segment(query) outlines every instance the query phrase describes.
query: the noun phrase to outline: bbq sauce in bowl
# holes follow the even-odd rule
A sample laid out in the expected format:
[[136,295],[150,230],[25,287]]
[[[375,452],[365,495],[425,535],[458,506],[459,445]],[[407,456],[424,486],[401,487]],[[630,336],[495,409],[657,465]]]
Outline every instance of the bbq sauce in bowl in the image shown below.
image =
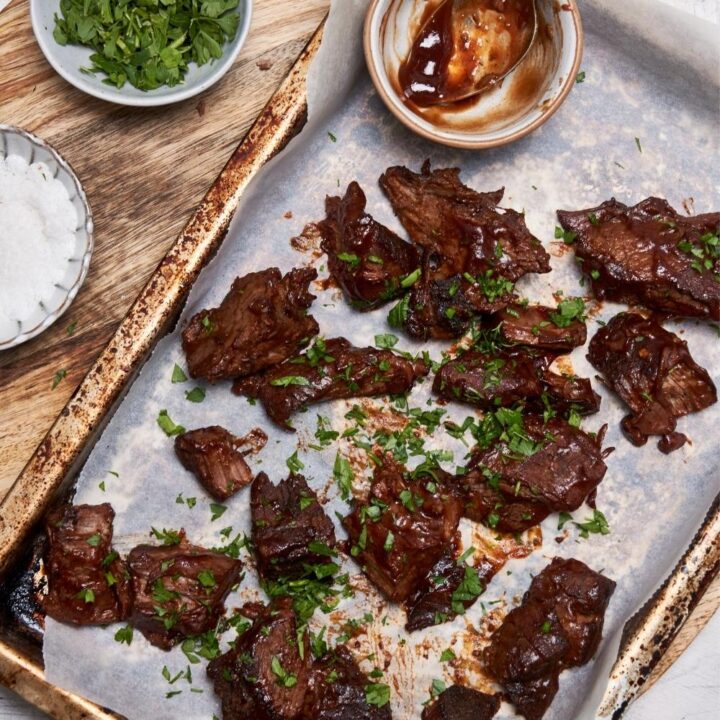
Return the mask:
[[521,59],[533,42],[535,23],[534,0],[446,0],[438,7],[428,6],[424,20],[407,57],[399,66],[398,77],[404,101],[423,107],[462,101],[497,84]]

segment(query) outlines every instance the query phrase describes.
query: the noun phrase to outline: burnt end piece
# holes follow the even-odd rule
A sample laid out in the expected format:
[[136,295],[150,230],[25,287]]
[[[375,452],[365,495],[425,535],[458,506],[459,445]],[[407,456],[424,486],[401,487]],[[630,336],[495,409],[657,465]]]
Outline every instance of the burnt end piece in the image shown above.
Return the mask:
[[576,510],[601,482],[606,472],[605,458],[613,448],[601,449],[606,427],[594,438],[559,418],[552,418],[545,422],[541,416],[527,415],[523,417],[522,443],[498,439],[488,447],[476,449],[468,466],[469,472],[457,478],[465,500],[463,514],[473,520],[487,522],[492,518],[491,526],[503,532],[518,532],[537,524],[552,512]]
[[589,344],[588,359],[597,370],[601,372],[607,385],[612,388],[633,412],[622,420],[622,429],[635,445],[644,445],[649,435],[661,435],[660,449],[668,453],[682,446],[686,440],[685,436],[675,431],[677,418],[705,409],[717,401],[716,387],[706,370],[699,366],[690,355],[687,344],[676,335],[664,329],[654,319],[647,319],[636,313],[620,313],[598,331]]
[[213,628],[224,612],[224,600],[239,578],[242,568],[242,563],[227,556],[189,543],[183,538],[179,544],[168,546],[141,545],[134,548],[127,557],[135,596],[135,600],[131,622],[154,645],[167,650],[185,637],[201,634]]
[[132,603],[132,591],[125,563],[112,549],[112,540],[114,512],[109,502],[99,505],[60,506],[47,517],[48,548],[44,560],[49,591],[42,601],[47,615],[60,622],[82,625],[104,625],[123,620],[129,615]]
[[[247,437],[239,438],[220,426],[211,426],[188,431],[176,437],[174,446],[176,454],[186,469],[193,472],[205,489],[214,497],[220,500],[225,500],[253,481],[252,472],[244,458],[246,454],[259,450],[267,441],[267,436],[260,428],[254,429]],[[242,451],[243,446],[249,446],[248,450]]]
[[528,346],[560,354],[569,352],[574,348],[585,344],[587,337],[585,320],[564,318],[561,312],[562,305],[558,308],[535,305],[513,305],[497,313],[494,320],[499,322],[501,335],[508,344]]
[[441,693],[438,697],[423,709],[421,720],[491,720],[499,710],[501,703],[501,698],[499,694],[489,695],[470,688],[458,685],[452,685]]
[[342,520],[350,538],[351,552],[370,579],[387,598],[394,601],[406,601],[454,540],[460,517],[460,501],[438,484],[432,493],[425,482],[406,480],[403,468],[385,455],[382,465],[375,470],[370,497],[367,503],[357,503],[350,514]]
[[356,309],[364,311],[376,308],[405,292],[400,281],[419,267],[419,255],[416,248],[376,221],[365,211],[366,197],[357,182],[351,182],[348,186],[344,197],[326,197],[326,219],[319,224],[322,237],[322,249],[328,256],[328,265],[330,273],[342,289],[347,299]]
[[251,628],[240,636],[231,650],[210,662],[207,671],[221,700],[223,720],[295,720],[301,717],[309,686],[312,657],[306,632],[299,638],[291,600],[280,599],[264,609],[255,620]]
[[306,353],[272,368],[263,374],[239,380],[233,385],[233,392],[259,399],[273,422],[286,429],[292,429],[289,422],[293,414],[313,404],[332,399],[406,393],[416,381],[428,373],[428,368],[421,360],[409,360],[399,356],[388,350],[379,350],[371,347],[361,348],[353,346],[344,337],[322,341],[321,349],[316,344]]
[[590,660],[598,648],[601,639],[605,612],[616,583],[576,560],[555,558],[532,582],[520,606],[512,610],[505,618],[500,628],[492,635],[490,644],[484,651],[483,659],[485,667],[492,677],[504,686],[508,699],[515,704],[517,712],[529,720],[540,720],[551,703],[557,690],[559,674],[563,669],[583,665]]
[[302,475],[293,474],[275,486],[265,473],[259,473],[251,489],[252,538],[260,574],[264,579],[303,574],[303,564],[328,563],[332,558],[336,541],[333,525],[320,504],[314,491],[310,489]]
[[367,703],[366,696],[366,688],[371,682],[361,670],[352,655],[345,646],[338,646],[313,665],[308,696],[306,700],[305,709],[302,716],[303,720],[391,720],[391,710],[389,704],[379,707]]
[[478,193],[460,182],[458,168],[431,169],[427,161],[418,175],[403,166],[389,167],[380,179],[380,184],[396,214],[414,242],[443,259],[437,272],[441,278],[464,272],[476,276],[490,271],[513,282],[528,272],[550,272],[550,259],[539,240],[530,233],[525,224],[523,215],[509,209],[499,211],[497,206],[503,195],[503,190],[487,193]]
[[254,374],[283,361],[297,352],[299,348],[320,331],[317,323],[307,311],[315,297],[308,292],[308,286],[318,275],[313,268],[294,269],[283,276],[276,267],[236,278],[219,307],[199,312],[192,318],[182,334],[182,343],[191,377],[204,378],[211,382]]
[[681,216],[663,199],[650,197],[631,207],[612,199],[594,208],[577,211],[558,211],[558,217],[564,229],[576,234],[575,251],[582,262],[582,269],[590,275],[594,294],[597,298],[642,305],[677,316],[699,317],[720,320],[720,251],[717,238],[720,227],[720,212],[688,217]]
[[532,411],[543,412],[549,407],[558,412],[575,411],[583,415],[598,412],[601,397],[593,390],[589,379],[557,374],[547,369],[553,359],[546,355],[536,354],[530,349],[510,349],[489,354],[471,350],[464,352],[441,366],[434,377],[433,392],[447,399],[464,402],[487,410],[511,406],[523,401]]

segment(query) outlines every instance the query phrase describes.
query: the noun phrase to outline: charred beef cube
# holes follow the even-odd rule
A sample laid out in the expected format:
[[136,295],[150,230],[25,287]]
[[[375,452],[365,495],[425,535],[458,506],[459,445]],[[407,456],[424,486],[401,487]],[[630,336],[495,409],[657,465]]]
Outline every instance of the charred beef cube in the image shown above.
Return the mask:
[[465,474],[457,478],[463,501],[462,515],[476,522],[483,522],[499,532],[510,533],[522,532],[540,523],[552,512],[551,508],[540,502],[522,500],[517,498],[512,494],[508,496],[499,489],[499,475],[480,465],[474,466]]
[[500,332],[505,341],[512,345],[523,345],[558,353],[566,353],[577,347],[584,345],[587,337],[587,333],[584,318],[585,303],[579,298],[569,298],[560,302],[556,309],[544,306],[530,306],[514,305],[506,308],[495,316],[500,324]]
[[283,361],[294,354],[320,330],[317,323],[307,311],[315,297],[308,292],[308,285],[318,276],[313,268],[294,269],[283,277],[277,267],[236,278],[220,307],[201,311],[192,318],[182,334],[182,342],[191,376],[215,382],[219,380],[252,375]]
[[452,685],[441,693],[437,698],[423,709],[421,720],[491,720],[499,710],[501,702],[499,694],[491,695],[485,694],[467,687],[456,685]]
[[500,211],[497,206],[503,195],[503,190],[487,193],[479,193],[462,184],[459,178],[459,168],[431,169],[427,161],[418,175],[403,166],[391,167],[380,177],[380,184],[396,214],[414,242],[442,258],[438,273],[438,278],[467,273],[472,276],[483,275],[489,270],[502,277],[514,282],[528,272],[550,272],[549,256],[540,243],[527,229],[523,215],[508,209]]
[[367,689],[372,683],[359,667],[349,650],[344,646],[338,646],[319,661],[314,664],[311,675],[310,687],[302,720],[391,720],[390,704],[380,706],[368,704],[366,697]]
[[388,599],[395,601],[405,601],[454,540],[460,516],[460,501],[440,484],[430,485],[424,481],[414,481],[404,478],[404,469],[387,456],[375,471],[370,497],[367,503],[357,503],[350,514],[343,519],[343,524],[350,537],[351,553],[371,580]]
[[491,355],[475,351],[468,351],[444,364],[436,373],[433,385],[434,392],[447,399],[462,401],[486,409],[490,409],[500,406],[509,406],[519,401],[534,397],[539,398],[543,391],[539,378],[535,361],[529,354],[514,352],[501,352]]
[[291,600],[281,599],[267,607],[250,628],[237,639],[232,649],[209,663],[207,671],[221,700],[223,720],[297,720],[301,715],[307,695],[311,669],[311,655],[307,632],[299,636]]
[[699,366],[690,355],[687,344],[676,335],[664,329],[654,319],[646,319],[636,313],[620,313],[598,331],[590,342],[588,358],[594,367],[602,373],[606,384],[616,392],[632,412],[622,420],[622,429],[635,445],[644,445],[649,435],[662,435],[658,447],[664,452],[669,452],[682,446],[687,438],[682,434],[675,431],[677,418],[705,409],[717,401],[716,387],[706,370]]
[[344,197],[326,197],[326,219],[318,225],[322,234],[322,249],[328,256],[328,266],[331,274],[341,287],[347,299],[356,309],[364,311],[376,308],[405,292],[401,282],[412,275],[419,266],[419,255],[416,248],[402,239],[386,227],[378,223],[365,211],[366,197],[357,182],[351,182]]
[[135,597],[135,601],[131,621],[153,645],[168,650],[179,641],[186,637],[200,634],[213,628],[224,612],[224,600],[239,578],[243,564],[225,555],[190,544],[183,538],[179,544],[168,546],[139,545],[130,552],[128,560]]
[[552,511],[575,511],[603,479],[607,469],[604,460],[613,448],[601,449],[606,427],[604,426],[595,438],[557,417],[545,421],[539,416],[514,414],[510,411],[502,416],[509,419],[502,437],[485,449],[479,448],[474,452],[469,467],[487,472],[500,492],[518,501],[543,504]]
[[371,347],[361,348],[354,347],[344,338],[317,341],[308,352],[273,368],[261,375],[238,380],[233,386],[234,393],[259,399],[273,422],[286,429],[292,429],[289,421],[294,414],[310,405],[332,399],[405,393],[414,385],[415,381],[428,373],[428,367],[421,360],[409,360],[388,350],[379,350]]
[[[220,500],[225,500],[250,483],[253,479],[252,472],[245,460],[245,456],[262,448],[267,443],[267,435],[258,427],[245,437],[239,438],[220,426],[211,426],[186,432],[175,438],[175,452],[185,468],[194,473],[199,481],[212,496]],[[249,448],[243,451],[243,447]]]
[[132,590],[124,561],[112,549],[112,542],[114,511],[109,503],[98,505],[67,505],[58,508],[47,517],[48,548],[45,557],[45,567],[49,591],[42,601],[47,615],[61,622],[79,625],[104,625],[123,620],[129,615],[132,603]]
[[263,578],[291,577],[303,573],[304,564],[316,564],[329,562],[334,554],[335,540],[334,526],[323,510],[314,491],[310,489],[302,475],[292,474],[277,485],[273,485],[265,473],[259,473],[251,489],[252,538],[258,562],[258,570]]
[[558,687],[558,676],[563,669],[583,665],[592,658],[601,640],[605,613],[616,583],[576,560],[555,558],[532,582],[520,606],[512,610],[492,637],[483,657],[485,667],[492,677],[503,685],[509,700],[515,704],[516,710],[528,720],[539,720],[550,705]]
[[448,549],[417,586],[405,604],[407,615],[406,630],[410,632],[442,623],[451,620],[471,607],[484,591],[495,570],[489,562],[483,561],[475,568],[460,562],[455,558],[454,547]]
[[720,245],[717,238],[720,228],[720,213],[710,213],[693,217],[680,216],[664,199],[650,197],[631,207],[612,199],[594,208],[577,211],[557,211],[563,229],[576,235],[574,247],[584,271],[590,275],[594,294],[597,298],[642,305],[677,316],[698,317],[720,320]]
[[581,415],[588,415],[599,411],[601,398],[593,389],[589,379],[560,374],[547,370],[539,377],[549,405],[554,409],[561,412],[574,410]]

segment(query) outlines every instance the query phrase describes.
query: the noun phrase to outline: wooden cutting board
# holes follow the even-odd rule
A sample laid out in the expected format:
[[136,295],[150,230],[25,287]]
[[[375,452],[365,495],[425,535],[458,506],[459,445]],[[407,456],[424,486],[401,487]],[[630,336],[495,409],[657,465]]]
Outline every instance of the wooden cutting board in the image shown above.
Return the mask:
[[[84,185],[96,220],[96,246],[88,277],[69,313],[44,334],[17,348],[0,353],[0,498],[6,492],[100,351],[230,155],[286,73],[328,9],[329,0],[256,0],[249,39],[230,72],[215,86],[198,97],[173,106],[151,109],[123,108],[86,96],[59,77],[44,59],[31,31],[27,0],[14,0],[0,15],[0,122],[17,125],[46,139],[70,162]],[[653,676],[658,678],[701,628],[720,602],[720,580],[716,580]],[[59,370],[67,373],[53,390],[53,378]]]

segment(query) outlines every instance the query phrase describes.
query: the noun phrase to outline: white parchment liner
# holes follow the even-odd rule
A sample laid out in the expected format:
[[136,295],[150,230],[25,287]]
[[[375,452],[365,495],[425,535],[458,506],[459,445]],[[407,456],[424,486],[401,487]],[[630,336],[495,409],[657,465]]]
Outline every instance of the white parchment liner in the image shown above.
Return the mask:
[[[297,436],[271,428],[261,408],[231,394],[227,383],[209,387],[203,404],[187,402],[184,393],[196,384],[170,384],[173,364],[185,365],[178,335],[189,315],[220,302],[235,276],[276,264],[284,271],[311,260],[290,247],[289,238],[323,215],[324,195],[341,193],[349,181],[357,179],[368,195],[368,212],[403,234],[376,182],[388,165],[404,164],[416,170],[427,156],[436,166],[460,165],[464,182],[481,191],[506,186],[504,205],[525,211],[528,225],[552,253],[553,273],[520,280],[519,290],[532,300],[551,304],[554,289],[573,296],[584,292],[572,253],[563,253],[553,239],[556,208],[586,208],[613,196],[630,204],[654,193],[678,206],[693,197],[696,213],[718,209],[718,61],[712,26],[653,1],[583,3],[581,7],[586,34],[585,82],[576,86],[559,112],[534,134],[507,147],[474,153],[451,150],[425,142],[399,125],[385,109],[366,75],[361,48],[361,25],[365,0],[336,0],[309,78],[309,121],[303,132],[259,174],[245,194],[222,248],[195,285],[177,330],[161,341],[90,456],[79,478],[76,502],[111,502],[117,513],[115,528],[116,546],[122,552],[147,539],[150,527],[185,528],[193,543],[220,545],[222,527],[249,533],[248,489],[229,501],[225,515],[212,522],[208,497],[174,457],[172,443],[155,424],[160,409],[188,428],[219,423],[239,435],[260,424],[270,433],[268,447],[251,463],[277,481],[287,474],[285,460],[297,448],[311,485],[326,494],[328,515],[347,511],[331,482],[335,447],[321,453],[306,448],[315,430],[316,409],[341,430],[349,403],[323,404],[300,418]],[[339,616],[315,615],[318,627],[329,623],[332,638],[340,616],[357,618],[370,611],[376,618],[358,644],[358,657],[374,652],[391,661],[386,677],[393,688],[392,705],[396,720],[418,718],[433,677],[452,682],[455,670],[437,659],[448,644],[462,657],[467,681],[474,681],[469,628],[486,628],[485,610],[498,612],[519,599],[532,577],[555,554],[578,557],[619,583],[607,614],[605,640],[594,663],[562,675],[558,695],[546,717],[550,720],[593,718],[625,620],[647,599],[688,546],[719,486],[717,425],[719,406],[678,422],[693,442],[669,456],[661,455],[652,441],[639,450],[622,438],[618,424],[626,410],[597,382],[603,401],[601,412],[584,423],[587,430],[609,422],[607,443],[616,447],[596,500],[613,528],[610,535],[581,540],[574,529],[562,544],[556,544],[557,515],[543,523],[544,545],[528,559],[511,561],[464,618],[409,636],[402,630],[403,613],[383,606],[373,590],[343,602]],[[209,720],[221,711],[201,665],[192,665],[193,681],[169,685],[160,672],[166,664],[173,676],[189,664],[179,648],[167,653],[150,646],[137,631],[130,648],[112,640],[117,627],[76,629],[47,620],[44,649],[47,681],[79,693],[134,720]],[[365,315],[353,312],[333,290],[320,292],[312,310],[325,336],[343,335],[358,345],[372,344],[374,334],[389,331],[383,310]],[[687,321],[668,325],[688,341],[693,357],[718,380],[720,355],[716,329],[707,324]],[[238,593],[227,601],[230,609],[257,595],[256,573],[250,567]],[[582,347],[571,355],[576,374],[594,377]],[[428,382],[412,393],[411,405],[425,405]],[[608,320],[623,307],[607,303],[596,317]],[[199,499],[194,509],[175,503],[178,494]],[[461,463],[466,447],[450,440],[456,463]],[[464,539],[478,543],[472,523],[463,523]],[[400,348],[416,351],[424,347],[401,338]],[[468,409],[450,408],[450,416],[461,421]],[[583,507],[573,515],[583,521],[591,512]],[[512,708],[504,706],[498,718],[513,717]],[[426,345],[438,358],[442,343]],[[348,561],[345,568],[356,575],[358,567]],[[166,692],[184,691],[166,700]]]

